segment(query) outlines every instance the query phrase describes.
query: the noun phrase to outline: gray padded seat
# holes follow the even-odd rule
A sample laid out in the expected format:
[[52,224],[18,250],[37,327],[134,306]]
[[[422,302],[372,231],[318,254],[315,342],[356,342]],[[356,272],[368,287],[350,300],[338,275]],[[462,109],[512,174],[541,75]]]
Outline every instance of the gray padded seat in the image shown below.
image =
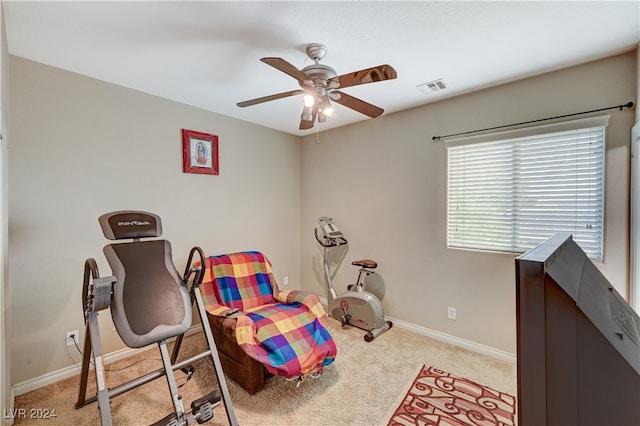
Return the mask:
[[113,299],[111,306],[113,320],[118,333],[127,346],[134,348],[143,347],[161,340],[184,334],[191,327],[192,317],[191,300],[186,286],[180,285],[181,279],[171,260],[172,256],[170,243],[165,240],[148,241],[105,245],[104,253],[113,272],[120,284],[114,287]]

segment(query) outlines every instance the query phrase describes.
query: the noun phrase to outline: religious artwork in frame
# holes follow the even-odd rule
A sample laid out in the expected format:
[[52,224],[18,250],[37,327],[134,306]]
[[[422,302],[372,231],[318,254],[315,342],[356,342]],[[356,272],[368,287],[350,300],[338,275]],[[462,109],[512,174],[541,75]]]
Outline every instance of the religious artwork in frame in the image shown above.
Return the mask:
[[182,129],[183,159],[183,173],[189,173],[204,174],[219,175],[218,150],[218,136],[214,135],[190,130]]

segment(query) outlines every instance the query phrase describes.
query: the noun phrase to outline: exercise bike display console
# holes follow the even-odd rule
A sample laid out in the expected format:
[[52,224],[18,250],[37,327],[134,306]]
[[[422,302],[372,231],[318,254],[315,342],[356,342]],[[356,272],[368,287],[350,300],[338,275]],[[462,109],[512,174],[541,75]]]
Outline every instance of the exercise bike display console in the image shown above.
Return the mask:
[[373,294],[365,290],[364,278],[373,274],[378,265],[376,261],[368,259],[364,259],[353,261],[352,265],[360,267],[356,283],[348,286],[346,291],[338,296],[332,282],[329,266],[329,250],[341,246],[347,246],[348,242],[344,235],[329,217],[323,216],[317,219],[323,235],[319,236],[317,227],[314,230],[315,238],[324,249],[323,265],[329,293],[328,306],[329,315],[341,321],[343,328],[350,325],[367,331],[364,337],[365,341],[370,342],[392,327],[392,321],[385,321],[383,308],[379,299]]

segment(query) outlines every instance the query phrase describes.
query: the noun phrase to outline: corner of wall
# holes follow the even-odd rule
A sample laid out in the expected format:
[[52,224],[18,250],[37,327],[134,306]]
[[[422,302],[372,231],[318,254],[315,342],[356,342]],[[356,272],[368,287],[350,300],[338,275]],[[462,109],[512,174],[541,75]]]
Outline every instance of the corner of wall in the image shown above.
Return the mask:
[[635,120],[636,124],[640,122],[640,109],[638,106],[638,102],[640,99],[640,42],[636,49],[636,101]]
[[0,141],[0,404],[3,415],[1,421],[3,425],[10,425],[14,423],[11,418],[7,419],[4,414],[8,408],[13,408],[14,399],[13,390],[11,386],[12,379],[10,365],[10,349],[7,344],[10,340],[10,296],[8,256],[7,183],[6,163],[7,153],[7,120],[9,76],[9,57],[5,29],[3,4],[0,0]]

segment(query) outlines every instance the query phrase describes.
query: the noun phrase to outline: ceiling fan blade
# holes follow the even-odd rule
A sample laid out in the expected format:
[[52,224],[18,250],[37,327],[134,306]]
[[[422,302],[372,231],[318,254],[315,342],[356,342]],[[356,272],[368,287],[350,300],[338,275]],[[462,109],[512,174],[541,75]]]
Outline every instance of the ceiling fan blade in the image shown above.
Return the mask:
[[314,121],[309,121],[301,119],[299,129],[302,130],[307,130],[313,128],[314,124]]
[[302,130],[307,130],[313,128],[314,124],[317,114],[317,105],[314,105],[313,109],[312,118],[309,122],[309,120],[305,120],[301,118],[299,129]]
[[397,78],[397,74],[394,68],[389,65],[386,64],[375,67],[369,68],[335,77],[328,82],[330,87],[333,82],[337,81],[339,85],[336,87],[344,88],[364,84],[393,79]]
[[[381,115],[384,111],[383,109],[364,101],[360,99],[339,91],[331,91],[331,99],[335,102],[359,112],[370,117],[371,118],[375,118]],[[336,94],[340,97],[335,96]]]
[[259,60],[287,74],[301,82],[307,81],[311,82],[311,79],[303,72],[299,70],[294,66],[288,62],[281,58],[275,57],[266,57]]
[[237,107],[245,107],[254,105],[269,101],[297,95],[306,93],[305,91],[300,89],[290,91],[258,98],[237,103]]

